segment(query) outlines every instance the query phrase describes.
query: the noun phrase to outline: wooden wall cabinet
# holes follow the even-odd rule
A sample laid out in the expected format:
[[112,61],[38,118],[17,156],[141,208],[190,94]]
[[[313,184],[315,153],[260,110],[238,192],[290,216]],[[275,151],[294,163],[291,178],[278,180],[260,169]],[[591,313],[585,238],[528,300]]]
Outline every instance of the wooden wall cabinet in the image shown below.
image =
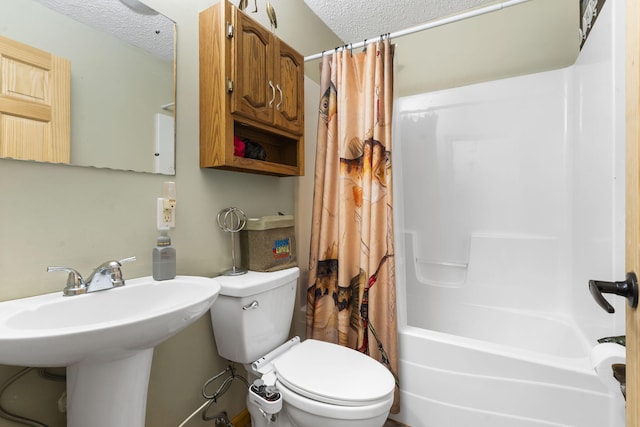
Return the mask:
[[[281,176],[304,175],[304,118],[303,57],[259,24],[226,0],[222,1],[200,13],[200,167],[209,167]],[[266,160],[258,160],[235,156],[233,140],[234,135],[260,144],[266,151]]]

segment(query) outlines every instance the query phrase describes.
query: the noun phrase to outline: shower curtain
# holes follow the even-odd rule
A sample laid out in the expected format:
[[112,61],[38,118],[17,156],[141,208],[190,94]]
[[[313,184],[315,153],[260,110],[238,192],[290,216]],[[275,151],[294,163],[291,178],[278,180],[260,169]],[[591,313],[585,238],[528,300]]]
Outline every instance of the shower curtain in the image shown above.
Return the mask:
[[347,48],[323,58],[321,81],[321,95],[315,170],[315,182],[307,299],[307,337],[344,345],[369,355],[387,366],[396,379],[396,392],[392,413],[399,410],[397,373],[398,361],[392,205],[391,158],[391,126],[393,95],[393,47],[387,37],[356,54]]

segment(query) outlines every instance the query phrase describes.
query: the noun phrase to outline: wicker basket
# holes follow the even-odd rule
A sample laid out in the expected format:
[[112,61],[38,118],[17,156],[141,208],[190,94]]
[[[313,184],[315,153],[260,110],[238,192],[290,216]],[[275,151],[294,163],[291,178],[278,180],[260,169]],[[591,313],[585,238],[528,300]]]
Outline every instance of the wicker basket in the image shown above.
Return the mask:
[[297,266],[295,238],[294,219],[292,215],[280,215],[276,216],[266,216],[259,218],[249,218],[245,227],[240,233],[241,257],[241,263],[244,268],[255,271],[267,272],[280,270]]

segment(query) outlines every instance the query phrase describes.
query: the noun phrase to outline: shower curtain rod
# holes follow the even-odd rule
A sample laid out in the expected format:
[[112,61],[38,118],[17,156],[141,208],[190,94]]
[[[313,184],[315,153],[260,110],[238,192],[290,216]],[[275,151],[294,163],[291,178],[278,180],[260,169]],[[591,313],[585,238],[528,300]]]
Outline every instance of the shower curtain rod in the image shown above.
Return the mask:
[[[531,0],[508,0],[500,3],[490,5],[448,17],[428,22],[424,24],[412,27],[395,32],[381,35],[380,38],[386,37],[391,38],[396,38],[411,34],[425,30],[475,17],[530,1]],[[365,39],[364,41],[349,44],[308,56],[304,58],[304,62],[322,58],[325,52],[329,52],[332,50],[341,50],[345,48],[358,48],[363,47],[367,44],[372,43],[379,39],[375,38],[370,40]]]

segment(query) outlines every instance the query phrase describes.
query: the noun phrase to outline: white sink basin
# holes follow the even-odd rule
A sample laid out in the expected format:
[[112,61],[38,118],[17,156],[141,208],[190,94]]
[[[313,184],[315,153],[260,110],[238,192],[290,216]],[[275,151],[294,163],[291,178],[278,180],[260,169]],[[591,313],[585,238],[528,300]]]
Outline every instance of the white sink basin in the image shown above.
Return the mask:
[[144,426],[144,414],[153,347],[185,328],[209,310],[220,290],[219,284],[211,278],[188,276],[179,276],[174,279],[165,281],[155,281],[150,277],[127,280],[125,286],[87,294],[64,297],[61,292],[8,301],[0,303],[0,364],[46,367],[67,366],[68,426]]

